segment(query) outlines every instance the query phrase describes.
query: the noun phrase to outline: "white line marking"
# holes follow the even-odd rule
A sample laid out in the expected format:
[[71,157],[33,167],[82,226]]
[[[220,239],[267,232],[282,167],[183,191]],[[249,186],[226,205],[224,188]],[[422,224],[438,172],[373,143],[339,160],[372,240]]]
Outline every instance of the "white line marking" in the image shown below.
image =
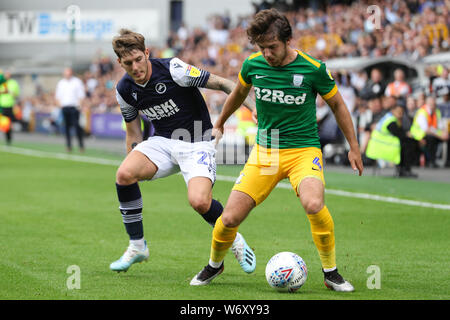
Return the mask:
[[0,151],[16,154],[31,156],[43,158],[52,158],[61,160],[65,160],[90,163],[106,165],[120,165],[121,161],[115,160],[110,160],[102,158],[90,157],[86,156],[74,155],[63,153],[56,153],[27,149],[9,146],[0,146]]
[[[45,158],[52,158],[62,160],[90,163],[105,165],[119,166],[122,161],[114,160],[110,160],[101,158],[75,155],[60,153],[54,153],[8,146],[0,146],[0,151],[16,154]],[[364,199],[399,204],[437,209],[450,210],[450,204],[442,204],[418,201],[378,195],[374,194],[360,193],[334,189],[327,189],[324,191],[328,194],[346,197]],[[234,177],[221,175],[217,175],[216,180],[234,182],[238,177]],[[276,188],[288,189],[292,189],[291,185],[288,183],[279,182]]]

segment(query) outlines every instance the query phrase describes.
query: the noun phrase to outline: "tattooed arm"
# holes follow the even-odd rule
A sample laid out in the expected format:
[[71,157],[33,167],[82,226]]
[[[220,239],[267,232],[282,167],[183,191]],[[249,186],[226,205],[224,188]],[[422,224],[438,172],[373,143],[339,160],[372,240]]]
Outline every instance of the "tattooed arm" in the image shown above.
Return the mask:
[[[232,81],[213,74],[210,74],[210,76],[206,84],[205,88],[222,91],[229,95],[232,92],[236,85],[237,84]],[[254,112],[256,109],[255,101],[251,99],[251,98],[247,96],[242,104],[246,107],[251,111]]]

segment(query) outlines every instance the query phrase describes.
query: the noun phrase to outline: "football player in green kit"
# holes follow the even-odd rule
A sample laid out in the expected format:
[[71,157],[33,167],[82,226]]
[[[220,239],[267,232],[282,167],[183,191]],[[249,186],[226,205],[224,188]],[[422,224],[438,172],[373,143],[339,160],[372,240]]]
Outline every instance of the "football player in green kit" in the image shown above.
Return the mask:
[[350,292],[354,290],[353,286],[338,273],[336,262],[334,222],[324,201],[325,182],[323,172],[323,165],[316,120],[316,98],[319,93],[332,110],[339,125],[350,146],[348,158],[353,169],[361,175],[363,168],[360,151],[349,112],[330,73],[323,62],[291,47],[292,31],[288,19],[274,9],[260,11],[249,25],[247,32],[250,41],[261,50],[245,59],[239,75],[239,82],[227,99],[221,113],[214,126],[213,135],[219,136],[223,131],[224,122],[239,108],[253,85],[255,91],[258,125],[258,133],[256,143],[246,164],[232,190],[222,216],[218,218],[213,231],[209,264],[191,280],[191,285],[206,285],[223,271],[225,255],[232,243],[239,226],[254,207],[263,202],[281,179],[288,178],[302,205],[310,222],[312,236],[320,257],[325,285],[335,291]]

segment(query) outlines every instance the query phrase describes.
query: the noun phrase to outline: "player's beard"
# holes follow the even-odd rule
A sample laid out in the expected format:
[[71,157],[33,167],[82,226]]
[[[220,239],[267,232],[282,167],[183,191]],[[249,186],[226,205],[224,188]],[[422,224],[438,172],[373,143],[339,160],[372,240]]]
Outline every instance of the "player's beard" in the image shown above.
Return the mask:
[[275,56],[275,58],[271,59],[266,59],[270,66],[271,65],[273,67],[278,67],[283,66],[283,63],[286,59],[288,55],[288,47],[285,43],[283,50],[279,55]]

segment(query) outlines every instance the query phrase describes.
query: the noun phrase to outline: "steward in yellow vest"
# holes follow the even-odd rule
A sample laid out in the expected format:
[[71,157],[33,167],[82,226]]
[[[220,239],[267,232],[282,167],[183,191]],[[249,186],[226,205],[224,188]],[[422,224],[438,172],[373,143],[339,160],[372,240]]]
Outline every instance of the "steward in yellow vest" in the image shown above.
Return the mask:
[[428,166],[433,167],[437,167],[436,163],[435,163],[438,144],[448,140],[448,133],[444,122],[442,119],[440,110],[436,106],[435,97],[429,96],[426,100],[426,104],[416,111],[410,130],[413,138],[422,144],[426,160]]
[[0,74],[0,130],[5,132],[6,141],[8,145],[11,144],[12,138],[12,127],[11,123],[17,120],[14,115],[14,107],[16,104],[16,100],[19,96],[20,92],[19,86],[16,80],[12,79],[10,73],[6,72],[5,74]]
[[411,167],[414,162],[418,152],[417,142],[413,139],[410,138],[411,134],[401,127],[404,111],[402,105],[396,105],[380,119],[372,133],[366,150],[366,156],[371,159],[377,160],[381,159],[393,163],[397,165],[397,171],[396,175],[400,177],[417,177],[417,175],[411,172]]

